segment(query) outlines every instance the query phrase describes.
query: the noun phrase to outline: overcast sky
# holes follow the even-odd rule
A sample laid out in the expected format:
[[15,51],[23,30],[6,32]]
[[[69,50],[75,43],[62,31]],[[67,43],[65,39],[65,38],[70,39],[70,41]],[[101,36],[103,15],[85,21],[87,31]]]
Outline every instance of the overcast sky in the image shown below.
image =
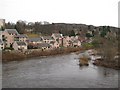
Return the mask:
[[11,22],[15,22],[18,20],[25,20],[29,22],[41,21],[45,21],[57,23],[78,23],[89,24],[98,26],[103,25],[118,26],[118,1],[120,0],[0,0],[0,18],[2,18],[6,19],[6,22],[10,21]]

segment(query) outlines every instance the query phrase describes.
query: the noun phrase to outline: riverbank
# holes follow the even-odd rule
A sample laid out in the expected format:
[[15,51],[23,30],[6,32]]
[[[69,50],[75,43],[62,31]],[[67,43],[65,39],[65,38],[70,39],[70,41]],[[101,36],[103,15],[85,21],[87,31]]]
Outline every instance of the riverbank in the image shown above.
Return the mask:
[[[114,58],[113,59],[110,59],[108,60],[108,59],[103,58],[102,54],[100,52],[98,49],[92,49],[91,50],[89,49],[89,50],[85,51],[86,56],[84,58],[81,62],[84,60],[84,62],[88,63],[86,61],[86,59],[85,58],[87,58],[93,61],[92,62],[94,65],[96,65],[96,66],[102,66],[102,67],[106,67],[107,68],[117,69],[117,70],[120,70],[119,56],[114,56]],[[85,60],[84,59],[85,59]],[[84,64],[84,63],[83,63]]]
[[120,70],[120,66],[118,62],[112,61],[113,62],[108,62],[97,60],[95,60],[93,64],[97,66],[102,66],[108,68],[117,69],[115,70]]
[[[41,50],[36,49],[38,50],[33,49],[35,50],[28,50],[24,52],[18,51],[3,51],[2,56],[2,62],[4,63],[12,61],[20,61],[25,60],[29,58],[31,58],[45,56],[59,55],[66,54],[73,52],[79,52],[77,53],[83,52],[87,49],[84,48],[58,48],[60,49],[48,50],[43,51]],[[118,62],[114,61],[110,62],[106,62],[102,60],[95,60],[93,64],[97,66],[101,66],[109,68],[118,69],[120,69],[120,65],[118,65]]]
[[61,54],[65,54],[73,52],[82,51],[85,49],[79,47],[77,48],[62,48],[51,50],[46,50],[44,51],[36,49],[38,50],[29,50],[24,52],[16,51],[8,51],[10,52],[6,51],[3,51],[2,56],[2,61],[4,62],[15,61],[19,61],[29,58],[37,57],[44,56],[48,56]]

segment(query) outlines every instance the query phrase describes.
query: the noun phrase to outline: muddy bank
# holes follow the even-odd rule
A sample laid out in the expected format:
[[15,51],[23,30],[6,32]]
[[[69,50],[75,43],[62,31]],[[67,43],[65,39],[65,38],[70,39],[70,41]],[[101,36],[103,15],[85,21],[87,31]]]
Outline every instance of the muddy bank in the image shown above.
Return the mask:
[[30,50],[23,52],[18,51],[14,52],[8,51],[10,52],[7,51],[6,53],[5,50],[2,54],[2,60],[3,62],[16,61],[23,60],[29,58],[37,57],[44,56],[49,56],[54,55],[65,54],[73,52],[81,51],[85,50],[81,48],[59,48],[61,49],[47,50],[44,51],[40,50],[31,50],[30,52]]
[[115,62],[111,61],[113,62],[108,62],[97,60],[95,60],[93,64],[97,66],[101,66],[114,69],[119,70],[120,70],[120,66],[119,63],[114,61]]

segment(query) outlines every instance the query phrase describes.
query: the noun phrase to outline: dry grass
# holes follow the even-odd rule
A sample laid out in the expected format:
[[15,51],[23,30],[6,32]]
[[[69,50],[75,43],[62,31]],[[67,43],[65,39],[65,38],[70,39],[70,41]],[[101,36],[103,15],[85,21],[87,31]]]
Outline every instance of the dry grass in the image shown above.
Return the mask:
[[16,53],[4,52],[2,54],[2,60],[3,62],[16,60],[21,60],[25,59],[26,56],[22,53],[18,53],[20,52]]
[[108,68],[119,69],[120,71],[120,66],[117,62],[113,61],[115,62],[108,62],[110,63],[106,62],[97,60],[95,60],[93,64],[99,66],[107,67]]
[[81,66],[85,65],[89,65],[88,60],[86,57],[81,57],[79,61]]
[[44,51],[38,50],[31,50],[33,51],[27,54],[21,53],[23,52],[19,53],[21,52],[16,53],[8,52],[3,52],[2,56],[3,58],[2,57],[3,62],[11,61],[24,60],[26,58],[38,57],[43,56],[48,56],[61,54],[65,54],[73,52],[81,51],[83,49],[77,48],[63,48],[59,49],[49,50]]
[[27,36],[31,38],[40,37],[40,35],[39,34],[35,34],[27,33]]

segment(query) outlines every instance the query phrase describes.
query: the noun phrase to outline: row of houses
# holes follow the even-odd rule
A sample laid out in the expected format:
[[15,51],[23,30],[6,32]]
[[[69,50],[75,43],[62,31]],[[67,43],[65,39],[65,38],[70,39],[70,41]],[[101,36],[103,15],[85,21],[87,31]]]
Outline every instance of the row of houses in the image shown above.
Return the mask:
[[35,38],[31,38],[24,34],[19,34],[16,29],[6,29],[3,31],[1,31],[0,46],[1,49],[9,48],[13,48],[15,50],[19,50],[34,49],[43,49],[41,50],[47,49],[51,49],[63,47],[81,47],[81,41],[82,43],[81,38],[80,40],[78,36],[71,36],[73,37],[65,36],[61,35],[63,34],[58,33],[54,33],[50,36],[42,36]]
[[0,50],[4,49],[4,43],[2,39],[2,31],[0,31]]

